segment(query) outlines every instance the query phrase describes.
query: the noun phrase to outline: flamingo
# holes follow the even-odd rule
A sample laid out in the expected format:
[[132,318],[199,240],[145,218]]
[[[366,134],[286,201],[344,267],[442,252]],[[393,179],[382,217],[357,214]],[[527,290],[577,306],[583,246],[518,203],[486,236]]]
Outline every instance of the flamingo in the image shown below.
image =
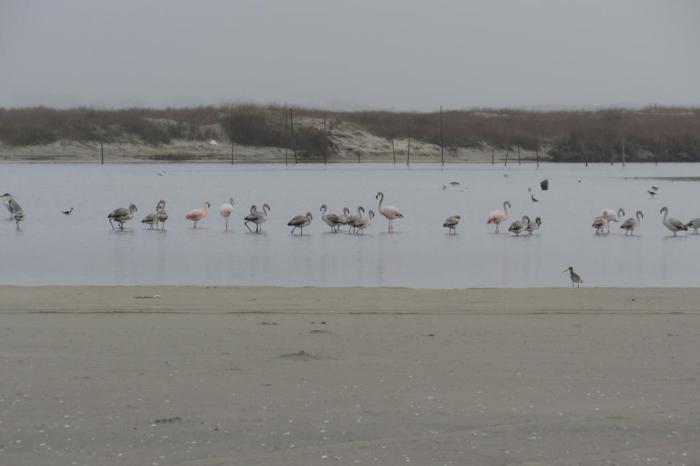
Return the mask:
[[684,224],[678,220],[673,218],[668,218],[668,208],[664,206],[659,212],[664,214],[662,222],[669,230],[673,232],[674,237],[678,231],[687,231],[688,227]]
[[456,228],[459,223],[462,217],[458,215],[454,215],[447,218],[443,224],[443,228],[448,228],[448,234],[456,234]]
[[592,227],[595,228],[595,234],[598,235],[603,233],[603,230],[605,226],[609,223],[606,212],[603,215],[595,217],[592,224]]
[[308,212],[304,215],[298,215],[293,218],[288,222],[288,226],[292,226],[291,234],[293,235],[295,230],[298,228],[300,229],[300,236],[303,235],[303,228],[311,223],[313,218],[311,213]]
[[686,224],[686,227],[694,229],[693,234],[698,234],[698,230],[700,227],[700,218],[695,218],[691,220]]
[[16,225],[16,228],[19,232],[20,228],[20,222],[24,220],[25,220],[25,215],[22,209],[14,212],[13,217],[15,221]]
[[125,230],[124,229],[124,224],[129,220],[133,218],[133,213],[138,210],[134,203],[131,203],[128,208],[118,208],[111,212],[108,216],[108,220],[114,231],[114,226],[113,221],[117,222],[121,231]]
[[584,283],[579,274],[574,272],[573,267],[570,266],[561,273],[571,272],[570,273],[570,277],[572,284],[572,289],[576,284],[580,289],[580,284]]
[[631,237],[634,233],[634,230],[641,224],[641,220],[644,216],[642,212],[638,210],[636,213],[636,218],[632,217],[625,220],[620,227],[621,229],[625,230],[625,236],[629,232]]
[[225,222],[225,227],[228,232],[228,226],[229,218],[233,212],[234,201],[235,200],[231,197],[227,203],[222,204],[219,211],[221,216],[224,218]]
[[160,222],[162,225],[162,230],[164,230],[165,224],[169,217],[165,209],[166,204],[165,200],[160,200],[156,208],[157,215],[156,226],[157,229]]
[[162,200],[156,204],[155,212],[147,214],[141,221],[141,223],[150,225],[150,228],[153,229],[153,225],[158,226],[159,218],[160,213],[166,202]]
[[388,232],[393,232],[393,220],[404,217],[400,211],[396,207],[392,206],[382,206],[384,195],[382,192],[378,192],[375,199],[379,199],[378,208],[379,212],[389,221]]
[[248,224],[252,222],[256,225],[255,233],[260,233],[262,230],[262,225],[267,219],[268,213],[270,209],[269,205],[265,203],[263,206],[262,211],[258,211],[256,205],[252,205],[249,213],[244,219],[244,223],[246,227],[251,233],[252,231]]
[[512,222],[508,230],[509,232],[514,233],[517,237],[522,231],[526,230],[527,226],[530,222],[530,218],[524,215],[521,220],[517,220]]
[[534,222],[530,222],[528,217],[528,221],[527,225],[526,230],[531,236],[533,232],[540,228],[540,227],[542,223],[541,219],[538,215],[535,220]]
[[372,209],[370,209],[367,216],[362,216],[354,222],[352,226],[355,230],[355,234],[358,234],[371,225],[373,219],[375,215]]
[[609,234],[609,222],[619,222],[619,219],[625,216],[625,211],[621,208],[618,209],[617,212],[612,209],[607,208],[603,210],[603,215],[606,216],[607,222],[607,231]]
[[503,203],[503,210],[496,210],[490,213],[487,219],[487,224],[496,224],[496,228],[495,233],[499,233],[499,227],[500,223],[504,222],[508,217],[508,210],[506,210],[512,206],[508,200]]
[[361,218],[365,211],[365,210],[362,206],[358,206],[357,210],[358,214],[356,215],[347,215],[349,214],[349,210],[347,211],[346,218],[346,223],[349,227],[348,233],[352,233],[354,229],[354,222]]
[[327,225],[331,227],[331,232],[336,233],[339,229],[343,223],[344,219],[337,215],[333,213],[327,213],[327,208],[326,204],[323,204],[320,209],[320,211],[322,214],[321,218]]
[[188,212],[184,217],[188,220],[193,221],[193,228],[196,229],[197,227],[197,223],[208,215],[208,210],[211,206],[210,201],[205,201],[202,209],[194,209]]

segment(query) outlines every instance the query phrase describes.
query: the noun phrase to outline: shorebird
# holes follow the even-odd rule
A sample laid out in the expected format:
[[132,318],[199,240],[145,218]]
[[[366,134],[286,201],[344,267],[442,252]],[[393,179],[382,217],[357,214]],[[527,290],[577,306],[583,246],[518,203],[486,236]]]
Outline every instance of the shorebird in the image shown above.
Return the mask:
[[128,208],[118,208],[112,211],[108,216],[108,220],[113,230],[115,229],[113,222],[118,223],[120,231],[124,231],[124,224],[129,220],[133,218],[133,214],[138,210],[134,203],[131,203]]
[[454,215],[447,218],[443,224],[443,228],[448,228],[448,234],[452,234],[452,235],[456,234],[456,228],[459,223],[462,217],[458,215]]
[[262,211],[258,211],[256,205],[252,205],[249,213],[244,219],[244,223],[246,227],[251,233],[252,231],[250,228],[249,223],[254,223],[256,226],[255,233],[259,233],[262,232],[262,225],[267,219],[270,207],[266,202],[262,207]]
[[393,220],[404,217],[400,211],[396,207],[392,206],[383,206],[384,193],[378,192],[375,198],[379,200],[378,205],[378,210],[389,222],[388,228],[388,232],[393,232]]
[[533,194],[531,194],[531,198],[532,202],[539,202],[538,199],[535,198]]
[[668,208],[664,206],[659,212],[664,214],[662,221],[662,223],[672,232],[674,237],[678,231],[687,231],[688,227],[680,221],[674,218],[668,218]]
[[222,204],[219,211],[221,216],[225,219],[225,228],[227,232],[229,228],[228,225],[229,219],[234,209],[234,200],[232,196],[227,203]]
[[575,285],[580,288],[580,284],[584,283],[579,274],[574,272],[573,267],[570,266],[561,273],[571,272],[570,273],[570,277],[572,284],[572,289]]
[[688,228],[692,228],[693,230],[693,234],[697,234],[697,231],[700,227],[700,218],[695,218],[686,223],[686,227]]
[[212,206],[209,201],[205,201],[203,208],[199,209],[194,209],[190,211],[185,215],[185,219],[193,221],[193,228],[196,229],[199,221],[207,217],[208,213],[208,209]]
[[503,210],[496,210],[490,213],[487,219],[487,224],[496,224],[495,234],[499,232],[499,227],[500,223],[504,222],[508,217],[508,210],[506,210],[512,206],[508,200],[503,203]]
[[654,185],[653,186],[652,184],[651,189],[656,192],[657,191],[659,190],[659,187]]
[[321,215],[322,220],[331,228],[331,232],[335,233],[339,231],[340,226],[344,224],[344,219],[336,214],[332,213],[327,213],[327,205],[323,204],[320,209]]
[[67,215],[71,215],[74,210],[74,208],[72,207],[68,210],[60,211],[63,213],[61,214]]
[[635,229],[640,225],[641,219],[644,217],[642,212],[638,210],[636,213],[636,218],[632,217],[627,219],[621,224],[620,228],[625,230],[625,236],[629,232],[631,237]]
[[308,212],[304,215],[298,215],[294,217],[288,222],[288,226],[292,226],[291,234],[293,235],[295,230],[298,228],[300,229],[300,236],[303,235],[303,228],[309,225],[313,218],[311,213]]
[[540,216],[536,217],[534,222],[531,222],[528,217],[527,227],[526,225],[526,231],[531,235],[538,229],[539,229],[542,223]]
[[657,194],[658,194],[658,193],[652,190],[648,190],[647,192],[653,197],[654,196]]
[[362,216],[353,223],[353,227],[355,230],[355,234],[358,234],[371,225],[373,219],[375,215],[372,209],[370,209],[366,216]]

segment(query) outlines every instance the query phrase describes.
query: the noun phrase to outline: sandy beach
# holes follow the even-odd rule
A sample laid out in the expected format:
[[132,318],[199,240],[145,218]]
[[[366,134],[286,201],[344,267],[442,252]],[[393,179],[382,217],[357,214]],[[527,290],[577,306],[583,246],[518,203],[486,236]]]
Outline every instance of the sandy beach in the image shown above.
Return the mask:
[[700,289],[500,289],[434,290],[345,288],[167,287],[0,287],[0,465],[287,465],[358,464],[481,465],[700,464],[700,396],[698,392],[700,325]]

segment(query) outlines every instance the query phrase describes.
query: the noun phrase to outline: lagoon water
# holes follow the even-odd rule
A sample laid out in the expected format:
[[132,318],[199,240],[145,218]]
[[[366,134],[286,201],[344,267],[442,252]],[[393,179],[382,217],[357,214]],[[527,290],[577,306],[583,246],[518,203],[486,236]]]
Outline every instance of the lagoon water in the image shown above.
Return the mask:
[[[585,286],[683,287],[700,285],[700,236],[684,234],[674,239],[661,223],[660,208],[668,205],[671,215],[684,221],[700,216],[700,183],[649,179],[645,177],[700,176],[700,164],[579,165],[557,164],[501,166],[485,164],[451,165],[443,169],[438,165],[302,165],[286,167],[274,165],[152,164],[1,164],[0,169],[0,192],[11,192],[28,214],[20,232],[0,211],[0,285],[182,285],[375,286],[430,288],[569,286],[568,276],[561,272],[571,264],[583,277]],[[397,206],[406,217],[396,221],[396,233],[386,233],[387,221],[379,215],[364,235],[332,234],[320,218],[319,207],[325,202],[333,213],[360,205],[377,210],[376,191],[385,192],[385,204]],[[505,199],[512,202],[509,222],[525,214],[543,219],[542,228],[532,237],[510,237],[504,224],[499,235],[485,221],[489,212],[500,207]],[[624,208],[630,217],[638,209],[646,215],[634,238],[627,238],[614,222],[609,235],[594,235],[591,220],[607,208]],[[264,234],[249,234],[241,221],[252,203],[271,205],[270,219],[264,224]],[[112,209],[134,202],[139,210],[125,232],[113,232],[105,218]],[[170,218],[165,231],[148,230],[139,221],[161,198],[166,200]],[[315,220],[302,237],[292,237],[286,224],[291,217],[311,210]],[[200,207],[206,199],[212,202],[210,214],[195,231],[183,215],[189,210]],[[217,208],[232,195],[236,201],[231,231],[226,232]],[[445,218],[458,213],[463,218],[455,236],[448,236],[441,226]],[[653,183],[661,187],[655,199],[646,192]],[[543,193],[538,183],[547,177],[551,188]],[[60,211],[74,206],[74,215],[64,216]],[[540,202],[531,202],[528,186]]]

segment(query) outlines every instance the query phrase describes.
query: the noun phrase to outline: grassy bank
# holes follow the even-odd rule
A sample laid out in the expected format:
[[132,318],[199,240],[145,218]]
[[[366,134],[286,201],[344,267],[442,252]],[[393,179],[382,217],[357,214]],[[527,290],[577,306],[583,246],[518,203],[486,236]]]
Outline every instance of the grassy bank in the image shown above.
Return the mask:
[[375,111],[355,112],[333,112],[316,109],[274,106],[236,105],[232,106],[154,109],[144,108],[105,110],[78,108],[61,110],[42,107],[0,109],[0,139],[3,155],[10,158],[22,148],[65,142],[80,143],[128,144],[145,147],[161,147],[179,141],[233,143],[240,146],[273,148],[294,153],[301,162],[353,158],[356,153],[369,159],[398,150],[394,142],[401,140],[401,151],[407,151],[406,142],[410,136],[417,151],[420,144],[433,146],[430,153],[435,155],[442,144],[449,155],[465,150],[499,151],[498,157],[521,150],[540,154],[544,159],[566,162],[600,162],[625,161],[700,161],[700,109],[651,107],[638,110],[612,109],[596,111],[565,111],[537,112],[517,110],[455,110],[427,113]]

